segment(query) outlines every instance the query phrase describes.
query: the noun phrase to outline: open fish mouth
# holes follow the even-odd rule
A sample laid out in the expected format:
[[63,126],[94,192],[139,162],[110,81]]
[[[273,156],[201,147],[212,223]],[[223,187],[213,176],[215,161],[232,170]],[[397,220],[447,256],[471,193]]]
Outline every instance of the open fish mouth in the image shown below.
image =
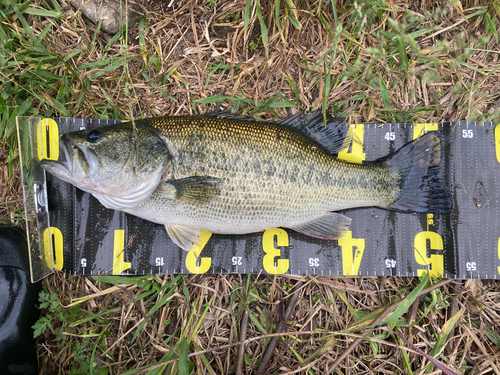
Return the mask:
[[67,133],[61,137],[59,144],[60,152],[59,159],[56,161],[43,159],[40,163],[42,168],[66,181],[73,183],[75,179],[81,179],[89,176],[96,168],[97,158],[94,152],[85,146],[81,146],[75,143]]
[[72,143],[70,137],[66,134],[61,137],[60,146],[59,144],[60,150],[61,152],[62,150],[63,159],[58,160],[58,161],[67,171],[69,175],[71,175],[73,170],[73,156]]

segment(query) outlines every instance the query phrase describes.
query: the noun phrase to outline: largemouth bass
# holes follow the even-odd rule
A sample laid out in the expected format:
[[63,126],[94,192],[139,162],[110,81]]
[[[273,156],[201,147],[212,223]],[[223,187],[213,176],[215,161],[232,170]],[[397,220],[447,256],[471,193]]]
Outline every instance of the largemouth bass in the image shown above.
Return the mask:
[[439,138],[430,132],[393,153],[376,161],[359,164],[349,163],[331,155],[346,145],[345,134],[336,130],[335,119],[328,117],[328,126],[324,125],[322,115],[316,113],[312,115],[298,114],[279,123],[261,122],[205,116],[184,116],[151,118],[62,135],[60,143],[61,157],[58,161],[42,160],[41,166],[52,174],[94,195],[105,207],[126,212],[150,221],[163,224],[172,240],[186,251],[198,242],[202,231],[223,234],[245,234],[277,227],[288,228],[307,235],[324,239],[339,239],[348,230],[351,219],[334,211],[352,208],[374,206],[405,213],[448,213],[452,208],[451,194],[437,177],[441,154]]

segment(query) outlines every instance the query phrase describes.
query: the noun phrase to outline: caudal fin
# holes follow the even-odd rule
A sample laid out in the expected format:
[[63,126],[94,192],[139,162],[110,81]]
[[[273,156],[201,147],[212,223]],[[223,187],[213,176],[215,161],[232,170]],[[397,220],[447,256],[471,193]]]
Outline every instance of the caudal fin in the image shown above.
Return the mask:
[[432,133],[429,133],[406,145],[396,152],[381,160],[387,163],[400,177],[399,181],[400,188],[395,197],[395,201],[387,208],[394,211],[409,213],[424,213],[445,214],[450,212],[453,207],[453,201],[449,189],[438,179],[439,163],[441,159],[441,143],[439,137]]

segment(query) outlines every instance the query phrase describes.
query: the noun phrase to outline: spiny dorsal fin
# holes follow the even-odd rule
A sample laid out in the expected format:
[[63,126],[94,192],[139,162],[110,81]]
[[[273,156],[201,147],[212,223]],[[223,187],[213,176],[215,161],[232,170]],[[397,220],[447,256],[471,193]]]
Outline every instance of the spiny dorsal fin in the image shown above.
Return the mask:
[[[349,133],[349,126],[339,118],[333,118],[330,114],[326,113],[326,125],[321,111],[317,110],[309,113],[300,113],[282,120],[277,123],[291,128],[307,136],[321,145],[331,154],[336,154],[351,144],[352,137]],[[345,138],[349,136],[350,140]]]
[[[349,134],[349,126],[339,118],[335,118],[326,112],[326,126],[321,110],[311,112],[307,113],[301,112],[277,122],[268,121],[274,123],[288,127],[306,136],[321,145],[329,154],[337,154],[352,143],[352,134]],[[234,115],[228,112],[222,111],[216,111],[205,114],[204,116],[252,122],[256,121],[249,117],[238,115]]]

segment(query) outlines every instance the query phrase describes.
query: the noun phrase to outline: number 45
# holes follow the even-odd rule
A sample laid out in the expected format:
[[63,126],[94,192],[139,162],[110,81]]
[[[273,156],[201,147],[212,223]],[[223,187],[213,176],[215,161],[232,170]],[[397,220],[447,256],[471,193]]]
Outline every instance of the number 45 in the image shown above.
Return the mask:
[[469,129],[464,129],[463,128],[462,133],[463,138],[473,138],[473,130]]

